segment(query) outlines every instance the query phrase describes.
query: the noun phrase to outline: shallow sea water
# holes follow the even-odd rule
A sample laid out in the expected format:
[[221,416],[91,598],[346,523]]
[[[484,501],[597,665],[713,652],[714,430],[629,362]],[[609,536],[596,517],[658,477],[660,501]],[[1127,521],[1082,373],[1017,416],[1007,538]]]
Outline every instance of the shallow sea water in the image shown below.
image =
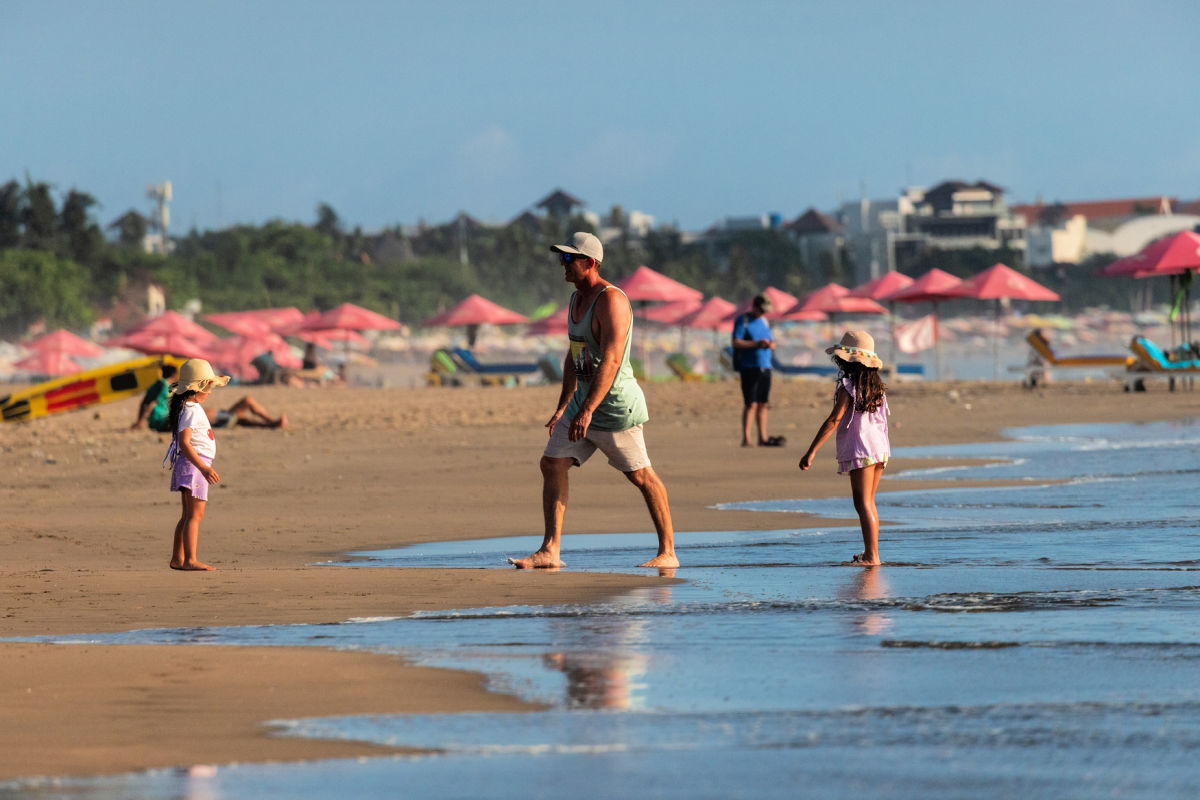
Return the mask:
[[[439,749],[439,755],[220,768],[210,777],[169,771],[84,781],[39,781],[0,785],[0,798],[551,797],[1014,797],[1195,797],[1200,765],[1200,423],[1025,428],[1000,444],[906,449],[902,456],[985,456],[1004,460],[990,467],[929,471],[929,478],[1021,480],[1018,487],[880,493],[881,552],[889,566],[867,570],[842,563],[862,547],[857,525],[816,529],[787,528],[791,513],[853,517],[849,498],[735,504],[779,516],[778,531],[682,533],[678,541],[686,584],[640,590],[607,604],[467,610],[327,625],[140,631],[110,636],[59,637],[65,641],[307,645],[395,652],[423,663],[483,671],[495,688],[552,704],[552,711],[531,714],[385,715],[276,722],[279,735],[337,737]],[[508,555],[525,555],[537,542],[524,538],[451,543],[364,554],[366,567],[503,565]],[[653,533],[566,536],[563,556],[572,569],[628,571],[652,549]]]

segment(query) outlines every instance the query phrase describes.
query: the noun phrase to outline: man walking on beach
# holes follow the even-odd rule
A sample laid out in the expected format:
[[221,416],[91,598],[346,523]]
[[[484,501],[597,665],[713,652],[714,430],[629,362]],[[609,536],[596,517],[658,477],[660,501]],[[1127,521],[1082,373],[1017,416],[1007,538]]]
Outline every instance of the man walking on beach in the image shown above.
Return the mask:
[[750,310],[735,319],[732,336],[733,360],[735,368],[739,372],[744,403],[742,418],[742,447],[754,446],[751,437],[752,426],[756,423],[758,432],[757,445],[762,446],[781,446],[785,443],[782,437],[767,437],[767,415],[771,382],[772,355],[775,345],[772,333],[764,315],[772,308],[769,299],[760,294],[754,298]]
[[568,493],[568,471],[573,465],[582,465],[598,448],[642,493],[658,536],[657,557],[638,566],[671,568],[679,566],[673,544],[673,530],[666,488],[653,469],[645,447],[642,426],[648,419],[644,396],[631,370],[630,355],[633,316],[628,298],[618,289],[597,274],[604,250],[598,238],[587,232],[576,232],[567,244],[551,246],[551,251],[557,252],[567,280],[576,288],[569,305],[568,326],[570,349],[564,362],[562,388],[556,410],[547,424],[550,439],[540,461],[543,483],[544,540],[539,550],[524,559],[508,559],[517,568],[561,568],[560,545]]

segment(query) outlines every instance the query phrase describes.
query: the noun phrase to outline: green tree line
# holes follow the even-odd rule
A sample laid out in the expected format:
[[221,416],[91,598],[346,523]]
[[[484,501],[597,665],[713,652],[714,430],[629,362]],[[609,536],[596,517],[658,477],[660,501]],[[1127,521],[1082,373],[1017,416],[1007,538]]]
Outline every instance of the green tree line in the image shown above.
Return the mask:
[[[80,328],[110,311],[130,288],[150,281],[165,287],[169,307],[180,308],[188,299],[199,298],[206,312],[277,306],[324,310],[350,301],[413,325],[475,292],[525,314],[548,302],[562,303],[569,294],[561,270],[547,248],[576,230],[594,230],[583,216],[564,221],[526,217],[505,226],[483,226],[464,215],[443,225],[364,233],[360,227],[348,228],[329,204],[318,205],[311,225],[277,220],[173,237],[169,255],[147,254],[141,247],[148,220],[130,213],[111,225],[114,233],[107,238],[95,219],[99,203],[91,194],[72,188],[58,199],[52,185],[27,179],[0,185],[0,335],[11,339],[39,319],[52,327]],[[786,230],[756,230],[690,241],[678,230],[662,226],[641,237],[622,235],[607,242],[602,276],[615,281],[645,264],[703,292],[742,302],[769,284],[798,295],[832,280],[852,283],[853,265],[847,252],[816,264],[805,264]],[[1039,271],[1036,277],[1068,298],[1064,311],[1095,304],[1127,307],[1130,281],[1091,280],[1091,269]],[[901,266],[905,273],[917,275],[934,265],[966,277],[1000,260],[1020,269],[1019,253],[978,250],[924,254]]]

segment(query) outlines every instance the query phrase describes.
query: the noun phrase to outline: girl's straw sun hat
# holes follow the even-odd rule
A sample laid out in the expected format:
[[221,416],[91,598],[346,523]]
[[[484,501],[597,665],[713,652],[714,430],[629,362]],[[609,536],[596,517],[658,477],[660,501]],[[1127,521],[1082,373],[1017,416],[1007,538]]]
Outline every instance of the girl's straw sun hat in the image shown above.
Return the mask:
[[875,351],[874,339],[869,333],[860,330],[846,331],[839,344],[826,349],[826,353],[837,357],[845,361],[856,362],[868,367],[878,369],[882,367],[882,362]]
[[183,394],[189,391],[205,392],[215,387],[225,386],[230,380],[230,376],[217,376],[208,361],[201,359],[189,359],[180,366],[178,376],[178,381],[170,386],[173,394]]

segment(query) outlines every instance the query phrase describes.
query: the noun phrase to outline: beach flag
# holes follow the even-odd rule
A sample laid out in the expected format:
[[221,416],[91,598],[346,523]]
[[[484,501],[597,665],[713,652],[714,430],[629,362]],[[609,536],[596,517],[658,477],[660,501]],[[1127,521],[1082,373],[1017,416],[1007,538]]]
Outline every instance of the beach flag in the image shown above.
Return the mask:
[[934,346],[936,339],[936,324],[934,315],[930,314],[908,323],[898,326],[895,331],[896,346],[902,353],[913,354],[929,349]]

